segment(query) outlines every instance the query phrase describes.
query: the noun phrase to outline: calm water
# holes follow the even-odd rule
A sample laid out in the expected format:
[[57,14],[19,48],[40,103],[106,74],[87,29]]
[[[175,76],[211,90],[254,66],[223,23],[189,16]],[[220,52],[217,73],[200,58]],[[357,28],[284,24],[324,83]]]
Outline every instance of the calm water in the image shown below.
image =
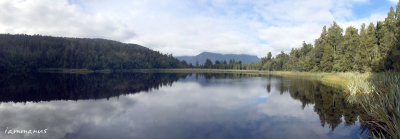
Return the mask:
[[[80,138],[84,139],[95,138],[158,138],[162,139],[197,138],[327,138],[360,138],[364,125],[358,121],[364,117],[359,107],[346,103],[345,96],[339,91],[314,81],[299,79],[275,77],[259,77],[234,74],[167,74],[133,73],[105,74],[93,74],[85,75],[40,73],[33,75],[22,75],[4,74],[0,75],[0,138]],[[46,134],[5,134],[5,129],[47,129]]]

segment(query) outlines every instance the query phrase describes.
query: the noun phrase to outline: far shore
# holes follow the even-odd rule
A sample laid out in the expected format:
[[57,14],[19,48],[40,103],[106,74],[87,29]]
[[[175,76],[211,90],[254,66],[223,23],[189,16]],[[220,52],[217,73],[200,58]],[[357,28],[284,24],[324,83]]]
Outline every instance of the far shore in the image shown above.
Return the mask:
[[350,76],[346,76],[349,74],[367,74],[363,73],[347,72],[348,73],[339,72],[335,73],[335,72],[330,73],[326,72],[308,72],[286,71],[275,71],[253,70],[247,70],[225,69],[209,69],[195,68],[173,69],[140,69],[118,70],[112,70],[108,69],[102,70],[78,69],[51,68],[53,69],[39,69],[38,72],[57,73],[82,74],[99,73],[125,72],[129,72],[152,73],[225,73],[248,74],[257,75],[261,76],[270,75],[286,77],[296,77],[312,79],[320,80],[323,83],[327,85],[339,88],[346,88],[349,80],[350,80]]

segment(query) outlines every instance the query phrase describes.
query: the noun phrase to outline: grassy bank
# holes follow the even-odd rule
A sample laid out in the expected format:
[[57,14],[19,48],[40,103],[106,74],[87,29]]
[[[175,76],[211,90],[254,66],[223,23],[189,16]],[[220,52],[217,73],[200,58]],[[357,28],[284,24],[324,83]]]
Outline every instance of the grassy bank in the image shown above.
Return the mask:
[[259,76],[266,75],[272,75],[277,76],[288,77],[305,78],[319,80],[325,84],[328,85],[341,88],[344,89],[346,88],[349,81],[350,80],[354,77],[361,75],[362,74],[356,73],[328,73],[320,72],[322,73],[300,72],[278,71],[271,71],[249,70],[244,70],[222,69],[199,69],[196,68],[192,69],[144,69],[124,70],[121,71],[125,72],[140,72],[149,73],[153,72],[162,73],[237,73],[244,74],[261,75]]
[[366,112],[373,118],[369,123],[375,127],[370,134],[374,138],[400,138],[400,74],[396,72],[385,72],[383,73],[370,73],[366,75],[361,76],[357,76],[355,79],[348,83],[348,88],[350,95],[348,98],[350,102],[357,103],[361,104]]

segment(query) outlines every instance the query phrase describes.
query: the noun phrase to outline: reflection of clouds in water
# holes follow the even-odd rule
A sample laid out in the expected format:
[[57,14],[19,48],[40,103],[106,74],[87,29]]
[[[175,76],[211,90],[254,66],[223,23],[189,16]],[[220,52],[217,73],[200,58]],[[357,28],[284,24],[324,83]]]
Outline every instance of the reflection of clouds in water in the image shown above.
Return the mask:
[[271,95],[269,94],[265,94],[260,96],[257,98],[257,103],[260,103],[266,101],[269,96]]
[[[311,105],[306,107],[302,111],[301,102],[291,99],[288,92],[280,95],[274,84],[271,89],[272,93],[267,96],[265,88],[268,80],[260,78],[243,78],[239,80],[231,81],[225,79],[209,80],[210,85],[206,86],[195,81],[176,82],[170,87],[162,87],[149,93],[139,93],[106,100],[66,101],[57,101],[37,103],[4,103],[0,104],[1,129],[6,127],[24,129],[49,128],[49,134],[26,137],[41,138],[45,137],[52,138],[139,138],[261,138],[265,137],[272,138],[306,138],[310,137],[321,138],[333,137],[326,134],[330,133],[329,128],[321,128],[318,116],[313,110]],[[10,135],[7,138],[19,138],[22,136]],[[264,101],[256,102],[261,97]],[[359,130],[355,128],[351,130]]]
[[[119,101],[112,99],[109,101],[103,100],[95,101],[91,100],[87,101],[57,101],[37,103],[33,103],[29,102],[25,104],[21,103],[4,103],[0,104],[0,117],[2,117],[0,124],[2,129],[6,129],[6,127],[18,129],[48,129],[48,133],[40,135],[24,135],[28,138],[41,138],[45,137],[52,138],[61,138],[67,133],[75,132],[83,126],[87,124],[102,125],[113,123],[115,119],[125,111],[123,105],[130,105],[134,103],[133,100],[124,99],[123,101]],[[7,138],[20,138],[23,136],[21,135],[8,135]],[[0,134],[3,135],[4,132]]]
[[264,115],[273,116],[288,117],[292,117],[303,120],[308,121],[313,121],[318,120],[319,122],[319,118],[318,116],[313,110],[313,105],[309,105],[304,108],[304,111],[302,108],[302,104],[299,100],[290,99],[290,95],[289,93],[285,93],[281,95],[277,93],[272,93],[274,94],[271,94],[268,100],[269,101],[265,101],[262,103],[258,104],[258,112]]
[[290,99],[289,93],[285,93],[281,95],[277,93],[273,93],[268,99],[268,101],[258,104],[257,108],[258,118],[263,118],[266,116],[270,119],[264,120],[261,126],[255,131],[259,133],[264,133],[265,137],[270,137],[293,138],[293,137],[300,138],[330,138],[326,135],[330,132],[330,128],[323,128],[320,126],[320,121],[318,116],[313,110],[313,105],[306,106],[303,111],[301,102],[296,100]]

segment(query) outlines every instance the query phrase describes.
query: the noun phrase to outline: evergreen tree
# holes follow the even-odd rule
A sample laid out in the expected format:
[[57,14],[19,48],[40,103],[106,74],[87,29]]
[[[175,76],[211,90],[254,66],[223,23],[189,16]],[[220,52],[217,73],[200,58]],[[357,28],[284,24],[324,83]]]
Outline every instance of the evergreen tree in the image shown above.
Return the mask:
[[203,66],[205,67],[203,68],[211,68],[213,64],[211,60],[207,58]]
[[399,1],[397,5],[395,17],[396,19],[395,23],[396,23],[394,28],[396,40],[395,44],[392,48],[390,53],[390,57],[389,59],[392,64],[392,68],[397,71],[400,71],[400,0]]
[[287,70],[301,71],[301,64],[299,59],[300,57],[300,52],[296,49],[292,49],[289,56],[289,60],[285,67],[286,67]]
[[292,49],[288,55],[282,52],[274,58],[269,56],[261,59],[263,60],[259,64],[251,65],[255,67],[259,66],[259,69],[272,70],[285,70],[308,71],[323,71],[327,72],[336,71],[361,71],[359,72],[371,71],[380,72],[378,71],[393,70],[400,71],[400,0],[395,10],[391,7],[387,17],[384,21],[377,22],[376,27],[372,22],[367,26],[362,24],[359,34],[357,29],[353,27],[347,27],[344,37],[343,34],[343,29],[334,21],[327,31],[326,26],[323,27],[320,37],[315,40],[314,48],[311,44],[303,43],[302,48]]
[[373,23],[370,23],[367,29],[365,29],[365,24],[363,24],[360,35],[360,46],[359,53],[362,67],[361,71],[372,71],[373,60],[374,61],[376,61],[376,59],[379,59],[377,41],[375,27]]
[[199,67],[199,62],[196,58],[195,66],[198,67]]
[[288,55],[282,51],[281,52],[281,53],[276,56],[276,62],[273,63],[276,65],[276,66],[274,70],[289,70],[289,68],[288,68],[286,63],[289,61],[289,55]]
[[267,59],[267,60],[271,60],[272,56],[271,52],[268,52]]
[[312,51],[313,57],[313,59],[311,64],[309,64],[313,67],[314,67],[312,71],[322,71],[322,67],[321,67],[320,63],[322,59],[324,51],[324,48],[327,43],[327,33],[326,26],[324,26],[321,33],[319,38],[315,40],[315,47],[313,53]]
[[392,69],[392,63],[389,58],[390,53],[394,46],[395,46],[396,40],[395,33],[396,23],[395,12],[393,9],[393,7],[391,7],[387,17],[383,23],[383,27],[378,30],[377,32],[380,34],[379,42],[380,57],[381,59],[378,65],[376,65],[375,70],[376,71],[382,71],[386,69]]
[[347,28],[346,27],[346,32],[344,36],[343,48],[344,54],[340,61],[340,66],[343,72],[344,71],[351,71],[354,69],[355,61],[355,55],[357,48],[358,47],[360,43],[358,31],[357,29],[351,26]]
[[327,43],[333,48],[334,52],[334,57],[335,63],[336,65],[336,61],[338,61],[343,53],[343,49],[342,47],[343,41],[343,37],[342,32],[343,34],[343,29],[335,22],[333,22],[333,23],[329,29],[328,30],[327,39]]
[[267,62],[271,60],[272,56],[271,52],[268,52],[268,53],[267,57],[265,57],[261,58],[261,64],[263,65],[267,63]]
[[365,66],[368,65],[368,61],[367,56],[368,54],[366,50],[367,48],[366,39],[367,41],[367,33],[365,28],[365,24],[363,24],[361,25],[360,36],[360,44],[357,50],[356,51],[355,66],[355,70],[362,72],[369,68],[367,67]]
[[333,65],[334,55],[333,57],[334,51],[333,47],[331,47],[331,46],[327,44],[326,46],[325,44],[323,56],[321,60],[321,65],[322,71],[328,72],[332,71]]

